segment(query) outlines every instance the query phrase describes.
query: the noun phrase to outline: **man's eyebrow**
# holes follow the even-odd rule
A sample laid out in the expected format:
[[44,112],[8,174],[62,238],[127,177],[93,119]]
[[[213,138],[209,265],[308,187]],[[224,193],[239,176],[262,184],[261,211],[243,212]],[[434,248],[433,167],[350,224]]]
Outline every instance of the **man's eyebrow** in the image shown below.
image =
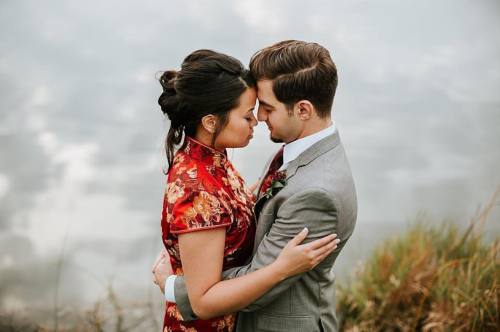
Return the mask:
[[259,100],[259,104],[261,104],[268,107],[273,108],[274,108],[272,105],[262,100]]

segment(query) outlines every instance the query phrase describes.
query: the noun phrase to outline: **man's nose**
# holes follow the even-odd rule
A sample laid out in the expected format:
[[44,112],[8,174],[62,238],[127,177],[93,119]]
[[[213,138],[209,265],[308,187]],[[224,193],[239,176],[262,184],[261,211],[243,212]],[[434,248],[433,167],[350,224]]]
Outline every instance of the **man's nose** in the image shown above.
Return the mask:
[[266,121],[267,117],[265,110],[260,106],[259,105],[257,112],[257,117],[258,121],[263,122],[261,121]]

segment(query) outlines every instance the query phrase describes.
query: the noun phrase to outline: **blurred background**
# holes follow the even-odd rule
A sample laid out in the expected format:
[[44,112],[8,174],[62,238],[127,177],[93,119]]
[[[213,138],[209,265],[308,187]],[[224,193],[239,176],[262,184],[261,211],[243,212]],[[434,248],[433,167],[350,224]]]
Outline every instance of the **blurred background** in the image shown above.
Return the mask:
[[[89,1],[59,0],[47,1],[0,0],[0,312],[28,314],[31,320],[48,324],[72,313],[93,308],[104,299],[118,298],[120,303],[146,303],[157,320],[161,320],[163,300],[151,283],[150,267],[161,247],[160,218],[165,181],[163,140],[168,126],[156,102],[162,90],[156,78],[162,70],[178,69],[184,57],[194,49],[209,48],[232,55],[246,64],[255,51],[286,38],[318,42],[329,49],[340,73],[333,114],[351,163],[359,198],[359,215],[356,230],[335,267],[340,280],[348,279],[353,268],[366,257],[381,240],[404,230],[415,217],[424,214],[435,220],[450,219],[465,225],[481,203],[485,203],[500,183],[500,19],[500,2],[493,0],[396,1],[392,0],[299,1],[291,0],[188,1],[128,0]],[[278,149],[269,141],[266,126],[260,124],[248,148],[228,151],[232,161],[250,184],[256,180],[266,159]],[[499,234],[500,224],[487,223],[487,235],[494,239]]]

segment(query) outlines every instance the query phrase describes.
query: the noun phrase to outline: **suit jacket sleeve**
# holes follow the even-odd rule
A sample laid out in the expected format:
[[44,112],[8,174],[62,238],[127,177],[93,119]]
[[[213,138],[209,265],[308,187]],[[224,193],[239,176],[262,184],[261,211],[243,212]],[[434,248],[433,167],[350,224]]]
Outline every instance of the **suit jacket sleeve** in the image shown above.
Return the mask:
[[[305,227],[310,230],[304,244],[336,232],[338,218],[336,206],[332,197],[324,190],[320,188],[310,188],[293,195],[284,202],[277,212],[277,216],[268,233],[264,236],[257,249],[252,260],[249,264],[223,271],[223,279],[229,279],[244,275],[270,264],[276,259],[286,244]],[[302,275],[296,275],[281,282],[260,298],[242,311],[253,311],[258,310],[268,304],[285,291],[295,282],[300,279]],[[177,277],[175,283],[175,295],[178,308],[185,320],[190,320],[196,318],[190,306],[187,297],[187,290],[183,278]],[[335,256],[338,250],[330,255]],[[333,259],[325,259],[331,263]]]

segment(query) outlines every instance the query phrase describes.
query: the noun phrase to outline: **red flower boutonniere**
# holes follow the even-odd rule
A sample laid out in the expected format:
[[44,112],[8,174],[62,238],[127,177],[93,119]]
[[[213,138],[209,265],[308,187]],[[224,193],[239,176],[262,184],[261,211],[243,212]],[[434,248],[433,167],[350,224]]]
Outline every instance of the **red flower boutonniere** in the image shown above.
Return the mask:
[[274,173],[270,176],[268,176],[262,186],[263,190],[263,195],[268,199],[279,192],[286,184],[286,171],[282,170],[284,171],[278,171]]

